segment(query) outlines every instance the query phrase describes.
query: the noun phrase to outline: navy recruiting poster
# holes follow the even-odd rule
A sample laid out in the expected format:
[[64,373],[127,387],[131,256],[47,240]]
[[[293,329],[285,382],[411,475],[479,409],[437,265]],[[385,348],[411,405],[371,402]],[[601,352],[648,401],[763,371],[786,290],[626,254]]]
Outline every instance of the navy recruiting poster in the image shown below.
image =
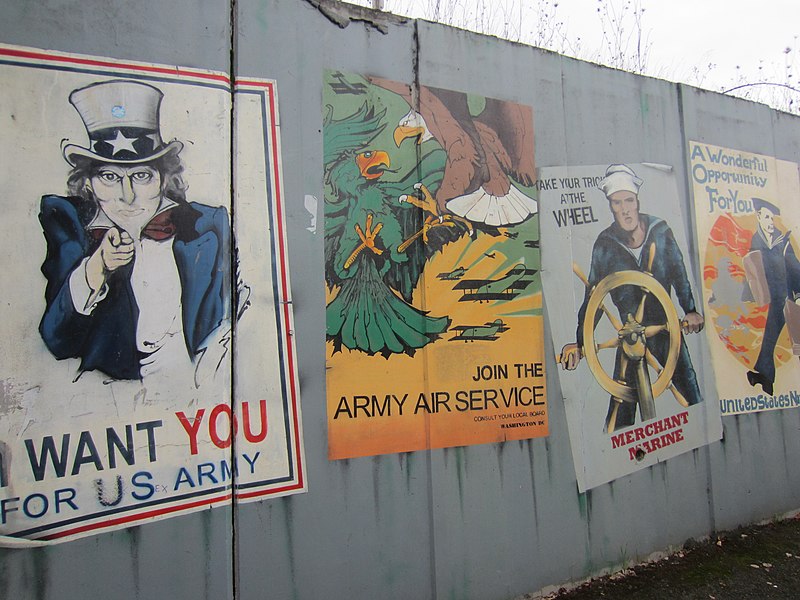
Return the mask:
[[543,286],[563,395],[578,486],[582,492],[720,439],[721,423],[716,397],[710,369],[701,367],[710,362],[701,332],[705,327],[702,303],[687,249],[685,228],[675,175],[671,167],[655,163],[620,163],[591,166],[542,168],[536,184],[540,192]]
[[0,546],[51,543],[221,505],[305,491],[282,200],[276,90],[273,81],[233,81],[223,73],[59,53],[0,45],[0,96],[4,110],[0,127],[6,148],[1,181],[7,198],[0,244],[6,280],[2,303],[0,436]]
[[800,222],[800,181],[797,164],[768,156],[691,141],[689,151],[697,230],[698,249],[703,270],[703,298],[709,322],[708,332],[722,415],[800,407],[800,264],[797,257],[798,246],[797,227]]

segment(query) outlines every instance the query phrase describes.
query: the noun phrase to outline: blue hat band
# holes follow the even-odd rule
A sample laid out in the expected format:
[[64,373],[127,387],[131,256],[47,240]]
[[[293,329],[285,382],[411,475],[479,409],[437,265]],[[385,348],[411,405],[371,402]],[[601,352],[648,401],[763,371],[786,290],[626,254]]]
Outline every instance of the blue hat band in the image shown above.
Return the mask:
[[146,160],[160,150],[162,145],[160,136],[158,132],[150,129],[130,127],[99,129],[90,133],[90,151],[100,157],[115,161],[137,161]]

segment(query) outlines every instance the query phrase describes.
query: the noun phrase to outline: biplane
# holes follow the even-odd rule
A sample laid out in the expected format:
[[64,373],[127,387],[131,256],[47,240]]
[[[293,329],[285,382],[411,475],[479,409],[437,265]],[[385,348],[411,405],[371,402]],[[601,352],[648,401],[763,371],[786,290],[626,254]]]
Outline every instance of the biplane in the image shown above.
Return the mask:
[[466,268],[460,266],[453,270],[454,271],[439,273],[437,276],[438,279],[447,280],[460,280],[466,272]]
[[337,94],[346,94],[361,95],[366,93],[367,87],[362,83],[357,82],[355,83],[350,83],[342,72],[336,72],[332,74],[332,77],[338,80],[338,84],[332,82],[329,84],[332,90]]
[[462,340],[466,342],[478,340],[485,341],[493,341],[497,340],[499,335],[510,328],[505,325],[501,319],[497,319],[492,322],[488,322],[483,325],[477,325],[455,326],[451,328],[451,331],[458,331],[457,335],[451,338],[450,341],[455,341]]
[[528,287],[533,281],[527,277],[534,275],[538,271],[525,268],[524,264],[520,263],[511,268],[503,277],[495,280],[487,279],[482,280],[468,279],[462,280],[454,286],[452,290],[462,290],[462,296],[458,301],[476,301],[480,302],[496,300],[510,300],[518,296],[520,292]]

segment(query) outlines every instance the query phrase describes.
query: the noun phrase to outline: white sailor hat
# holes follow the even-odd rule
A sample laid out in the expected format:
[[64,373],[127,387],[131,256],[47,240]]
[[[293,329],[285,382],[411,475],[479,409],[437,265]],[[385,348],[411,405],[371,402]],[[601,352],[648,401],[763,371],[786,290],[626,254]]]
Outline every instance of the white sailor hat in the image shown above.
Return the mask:
[[612,164],[606,170],[604,179],[600,181],[598,188],[608,197],[619,191],[628,191],[638,195],[639,190],[643,183],[643,180],[639,178],[631,168],[623,164]]

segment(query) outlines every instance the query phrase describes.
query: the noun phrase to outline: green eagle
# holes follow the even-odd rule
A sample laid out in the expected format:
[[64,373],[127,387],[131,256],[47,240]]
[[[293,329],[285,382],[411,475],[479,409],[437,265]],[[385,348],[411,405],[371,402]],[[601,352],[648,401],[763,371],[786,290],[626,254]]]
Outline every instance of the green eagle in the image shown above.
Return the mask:
[[446,216],[432,216],[420,207],[441,182],[447,155],[440,147],[417,157],[405,174],[393,171],[388,151],[370,145],[386,127],[385,110],[378,112],[366,102],[356,112],[336,121],[330,107],[324,121],[325,215],[325,244],[326,282],[334,297],[326,307],[327,339],[333,341],[335,353],[343,347],[386,357],[400,353],[412,354],[444,333],[450,325],[449,317],[433,317],[411,305],[413,293],[428,258],[445,244],[456,239],[468,231],[465,225]]

